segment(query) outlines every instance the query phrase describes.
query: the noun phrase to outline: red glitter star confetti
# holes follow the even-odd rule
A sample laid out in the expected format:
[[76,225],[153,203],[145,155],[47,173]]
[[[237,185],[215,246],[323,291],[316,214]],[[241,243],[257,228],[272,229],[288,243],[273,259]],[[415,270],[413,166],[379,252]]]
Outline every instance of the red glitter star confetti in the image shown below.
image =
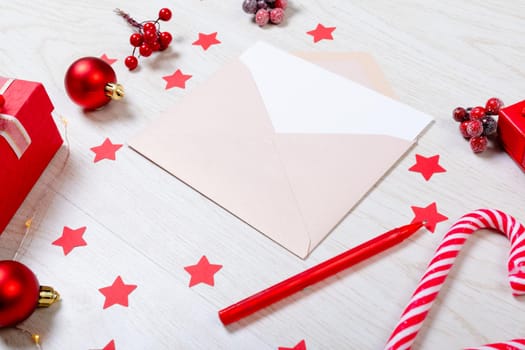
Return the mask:
[[217,32],[216,32],[209,34],[199,33],[199,39],[192,43],[192,45],[199,45],[206,51],[209,47],[213,45],[220,44],[221,42],[216,38],[217,34]]
[[307,34],[313,36],[313,40],[315,44],[316,43],[324,39],[329,40],[333,40],[332,33],[336,28],[337,27],[326,27],[319,23],[316,28],[312,30],[307,32]]
[[410,171],[417,172],[421,173],[424,178],[428,181],[432,176],[433,174],[437,173],[446,172],[446,169],[439,165],[439,155],[435,155],[430,157],[425,157],[416,153],[416,162],[413,166],[408,169]]
[[112,340],[101,350],[116,350],[115,344],[114,340]]
[[434,202],[426,207],[421,207],[411,206],[412,211],[414,212],[415,216],[411,223],[422,221],[426,221],[425,227],[433,233],[435,230],[437,223],[448,220],[448,217],[443,215],[438,212],[436,203]]
[[119,275],[115,280],[112,285],[107,287],[101,288],[99,290],[105,297],[105,301],[103,307],[105,309],[113,305],[118,304],[123,306],[128,307],[128,297],[137,287],[137,285],[125,284]]
[[87,245],[87,242],[83,239],[83,235],[86,231],[86,227],[81,227],[77,229],[72,229],[64,225],[62,236],[55,240],[51,245],[61,246],[65,255],[68,255],[74,248]]
[[164,76],[163,78],[167,83],[165,88],[166,90],[174,87],[178,87],[184,89],[185,87],[186,81],[192,77],[192,75],[187,75],[183,74],[181,70],[177,69],[173,74],[168,76]]
[[222,265],[210,264],[206,256],[204,254],[201,258],[197,264],[184,267],[184,268],[191,276],[189,287],[193,286],[200,283],[204,283],[214,287],[214,274],[218,272],[222,267]]
[[111,65],[118,60],[116,59],[109,58],[105,53],[99,58],[101,59],[110,65]]
[[120,144],[113,144],[108,137],[107,137],[101,145],[90,148],[90,150],[94,152],[96,154],[94,160],[95,163],[99,161],[104,159],[115,160],[116,158],[116,152],[124,145]]
[[279,347],[278,350],[307,350],[305,340],[301,340],[300,342],[295,345],[295,346],[291,348],[285,347]]

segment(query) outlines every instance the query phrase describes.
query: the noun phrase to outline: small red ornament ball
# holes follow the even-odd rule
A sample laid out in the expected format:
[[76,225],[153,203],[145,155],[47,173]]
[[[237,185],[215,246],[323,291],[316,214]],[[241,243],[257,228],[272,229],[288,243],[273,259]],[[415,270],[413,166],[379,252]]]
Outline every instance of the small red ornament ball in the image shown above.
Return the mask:
[[27,267],[19,262],[8,260],[0,261],[0,328],[14,326],[28,318],[36,308],[39,300],[39,283],[34,273]]
[[96,57],[85,57],[77,60],[71,64],[66,73],[65,78],[65,85],[66,91],[70,98],[77,104],[89,110],[99,108],[110,102],[111,98],[106,95],[106,84],[117,82],[116,74],[110,65],[101,59]]

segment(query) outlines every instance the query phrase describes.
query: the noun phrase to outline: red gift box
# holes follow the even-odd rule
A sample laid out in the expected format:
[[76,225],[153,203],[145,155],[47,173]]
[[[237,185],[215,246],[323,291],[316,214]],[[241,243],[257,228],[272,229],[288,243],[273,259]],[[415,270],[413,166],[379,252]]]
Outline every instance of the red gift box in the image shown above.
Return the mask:
[[504,148],[509,155],[514,159],[521,168],[525,171],[525,100],[501,109],[499,113],[498,124],[498,132]]
[[0,77],[0,94],[4,95],[5,103],[0,109],[0,234],[1,234],[17,210],[63,142],[51,115],[54,108],[42,84],[35,82],[11,79]]

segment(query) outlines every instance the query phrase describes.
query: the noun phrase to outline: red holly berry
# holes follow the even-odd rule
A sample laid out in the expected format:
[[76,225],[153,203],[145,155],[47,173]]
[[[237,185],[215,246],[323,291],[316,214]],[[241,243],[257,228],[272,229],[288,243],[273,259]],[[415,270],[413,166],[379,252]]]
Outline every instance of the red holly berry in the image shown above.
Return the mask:
[[477,137],[472,137],[469,142],[472,150],[475,153],[479,153],[485,151],[487,147],[488,141],[487,137],[485,136],[479,136]]
[[477,120],[482,119],[485,115],[485,110],[483,107],[479,106],[472,108],[472,110],[470,112],[470,119],[473,120]]
[[460,132],[464,138],[470,139],[470,136],[467,131],[467,127],[470,121],[464,121],[460,123],[459,128]]
[[162,8],[159,12],[159,19],[164,21],[168,21],[171,19],[172,15],[172,13],[170,9],[166,8]]
[[458,122],[462,122],[463,121],[468,120],[468,116],[466,111],[465,108],[461,107],[458,107],[453,110],[453,119]]
[[129,70],[134,70],[138,65],[138,54],[136,57],[134,53],[138,50],[141,56],[146,57],[150,56],[155,51],[163,50],[167,48],[172,39],[170,32],[160,32],[160,25],[159,20],[168,21],[172,15],[171,11],[167,8],[162,8],[159,12],[159,16],[155,21],[151,20],[140,22],[136,21],[128,14],[118,9],[117,8],[116,13],[121,16],[132,26],[137,30],[130,36],[129,41],[134,48],[132,54],[125,59],[125,64]]
[[145,30],[143,36],[145,44],[146,43],[151,44],[156,41],[157,41],[158,37],[156,31],[154,30]]
[[151,55],[152,53],[152,49],[148,44],[144,43],[140,46],[139,50],[140,54],[145,57],[147,57]]
[[168,32],[161,32],[159,36],[160,45],[165,48],[168,47],[172,40],[172,35]]
[[156,28],[155,23],[151,22],[146,22],[142,27],[142,28],[144,32],[149,31],[156,31]]
[[132,46],[136,47],[140,46],[143,42],[143,36],[139,33],[133,33],[130,37],[130,39],[129,40]]
[[150,44],[149,44],[153,52],[159,51],[161,47],[160,43],[157,41],[154,42]]
[[483,124],[481,120],[472,120],[467,123],[466,130],[467,134],[471,137],[475,137],[480,136],[483,132]]
[[487,114],[490,115],[496,115],[498,114],[500,109],[503,105],[503,102],[498,98],[493,97],[488,100],[487,100],[485,108]]
[[126,66],[130,71],[135,69],[138,65],[138,59],[134,56],[127,56],[125,60],[125,64]]

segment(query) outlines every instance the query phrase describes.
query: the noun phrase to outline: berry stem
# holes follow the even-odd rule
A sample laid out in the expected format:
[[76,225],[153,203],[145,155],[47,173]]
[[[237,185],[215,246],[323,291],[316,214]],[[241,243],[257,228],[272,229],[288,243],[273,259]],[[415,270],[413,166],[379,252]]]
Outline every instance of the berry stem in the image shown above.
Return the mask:
[[142,24],[138,22],[134,19],[127,13],[118,8],[117,7],[114,11],[116,14],[122,17],[132,26],[140,29],[141,27],[142,29]]

